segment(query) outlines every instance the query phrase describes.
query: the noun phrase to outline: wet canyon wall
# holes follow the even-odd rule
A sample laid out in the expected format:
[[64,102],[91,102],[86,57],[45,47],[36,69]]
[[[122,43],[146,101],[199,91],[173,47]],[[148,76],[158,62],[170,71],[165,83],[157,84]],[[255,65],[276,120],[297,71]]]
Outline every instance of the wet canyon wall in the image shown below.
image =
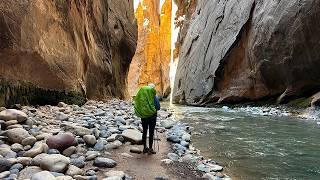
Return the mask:
[[192,105],[206,105],[216,103],[238,103],[250,101],[258,101],[268,99],[273,99],[279,103],[288,103],[293,100],[303,97],[308,97],[320,90],[320,75],[319,71],[320,65],[320,1],[314,0],[283,0],[279,1],[259,0],[214,0],[210,1],[198,1],[195,11],[190,19],[188,27],[183,35],[179,52],[179,60],[173,93],[173,102]]
[[41,0],[12,0],[0,2],[0,106],[18,103],[23,104],[52,104],[62,101],[79,104],[83,103],[86,98],[95,99],[104,99],[109,96],[124,98],[126,91],[126,79],[131,61],[136,49],[137,37],[137,25],[134,15],[133,0],[55,0],[51,1]]

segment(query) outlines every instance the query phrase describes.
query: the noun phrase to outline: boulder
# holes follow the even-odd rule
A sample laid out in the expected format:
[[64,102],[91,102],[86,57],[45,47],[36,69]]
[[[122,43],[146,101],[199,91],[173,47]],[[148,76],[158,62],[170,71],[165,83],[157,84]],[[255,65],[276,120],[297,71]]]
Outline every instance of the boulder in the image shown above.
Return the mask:
[[76,143],[76,141],[73,135],[68,133],[62,133],[64,134],[60,134],[53,136],[49,137],[46,142],[49,147],[49,148],[53,149],[57,149],[62,152],[69,147],[75,145]]
[[50,155],[44,156],[40,162],[40,167],[45,170],[56,172],[64,172],[68,167],[70,163],[70,159],[62,155],[58,154],[52,154]]
[[128,141],[134,144],[140,144],[142,141],[142,133],[140,131],[133,129],[128,129],[122,132],[122,136],[124,137],[125,141]]
[[13,143],[17,143],[21,144],[24,139],[31,136],[25,129],[21,128],[15,128],[7,130],[6,134],[8,138],[9,141]]
[[23,112],[19,110],[13,109],[7,109],[0,112],[0,119],[7,121],[12,120],[16,120],[20,123],[21,123],[27,120],[28,116]]

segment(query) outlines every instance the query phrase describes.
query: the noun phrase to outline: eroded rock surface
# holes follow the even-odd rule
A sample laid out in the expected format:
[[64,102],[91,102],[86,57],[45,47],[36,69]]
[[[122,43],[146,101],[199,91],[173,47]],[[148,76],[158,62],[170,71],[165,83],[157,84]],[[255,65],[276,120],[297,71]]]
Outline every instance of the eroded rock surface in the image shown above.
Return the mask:
[[47,103],[56,104],[60,101],[71,103],[82,104],[86,97],[92,99],[102,99],[107,96],[124,97],[126,86],[126,79],[129,65],[136,49],[137,31],[132,0],[121,0],[117,1],[111,0],[57,1],[27,1],[14,0],[0,2],[0,101],[0,105],[8,105],[17,103],[24,104],[28,103],[35,104],[42,104]]
[[171,22],[172,4],[172,0],[165,0],[161,8],[159,0],[149,0],[140,2],[136,11],[136,15],[138,24],[138,43],[136,52],[131,64],[128,79],[129,95],[134,96],[138,88],[143,85],[147,85],[149,83],[155,83],[159,96],[168,96],[170,93],[170,83],[169,76],[171,52]]
[[219,102],[235,103],[246,101],[253,101],[275,97],[279,97],[277,102],[284,103],[295,97],[311,95],[319,90],[320,80],[320,75],[317,71],[320,66],[319,39],[320,25],[318,19],[320,15],[319,1],[314,0],[308,1],[286,0],[282,1],[252,0],[226,0],[220,1],[215,0],[211,1],[199,1],[197,7],[180,51],[180,57],[175,82],[173,98],[174,102],[201,105]]

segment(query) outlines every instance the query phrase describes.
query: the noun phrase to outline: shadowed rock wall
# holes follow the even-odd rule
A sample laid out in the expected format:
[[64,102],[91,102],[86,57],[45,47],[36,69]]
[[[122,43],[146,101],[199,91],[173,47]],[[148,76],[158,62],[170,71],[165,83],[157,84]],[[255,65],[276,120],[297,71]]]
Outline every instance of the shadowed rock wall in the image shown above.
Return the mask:
[[82,102],[87,98],[94,99],[103,99],[109,96],[123,98],[125,94],[127,72],[136,48],[137,31],[132,0],[55,0],[51,1],[41,0],[12,0],[0,2],[0,101],[0,105],[6,105],[16,103],[40,103],[45,104],[67,99],[71,104],[78,100]]
[[173,102],[197,105],[202,105],[214,103],[237,103],[247,101],[255,101],[264,99],[275,98],[281,103],[286,103],[298,97],[311,95],[319,90],[320,80],[320,74],[318,70],[320,66],[320,20],[320,2],[316,0],[284,0],[280,1],[258,0],[214,0],[210,1],[199,1],[181,48],[179,62],[176,77],[173,98]]

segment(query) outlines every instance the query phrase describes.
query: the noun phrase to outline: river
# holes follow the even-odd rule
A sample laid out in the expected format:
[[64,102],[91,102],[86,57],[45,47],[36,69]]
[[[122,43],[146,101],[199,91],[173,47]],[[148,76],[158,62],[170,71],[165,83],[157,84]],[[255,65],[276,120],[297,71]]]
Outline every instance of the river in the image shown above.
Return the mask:
[[176,119],[190,124],[195,129],[192,137],[194,146],[199,149],[204,157],[212,159],[224,165],[226,173],[234,179],[252,180],[265,179],[300,179],[315,180],[320,179],[320,120],[315,110],[309,111],[300,110],[299,115],[294,110],[295,114],[283,107],[238,107],[234,108],[224,107],[211,108],[191,107],[164,104],[173,112],[173,115]]

